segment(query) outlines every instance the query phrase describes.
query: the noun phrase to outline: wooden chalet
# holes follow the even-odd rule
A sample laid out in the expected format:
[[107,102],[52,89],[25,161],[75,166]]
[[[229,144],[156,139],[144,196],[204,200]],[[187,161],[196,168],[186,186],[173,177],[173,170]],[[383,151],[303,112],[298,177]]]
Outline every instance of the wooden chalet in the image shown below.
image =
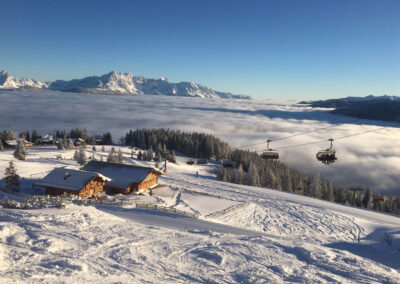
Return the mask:
[[47,195],[61,195],[65,193],[69,194],[73,194],[83,198],[94,196],[104,191],[104,185],[106,181],[111,181],[111,179],[104,176],[98,173],[94,172],[81,171],[62,168],[57,168],[52,171],[40,181],[32,185],[35,187],[44,187]]
[[81,146],[85,141],[83,139],[79,138],[69,138],[68,141],[71,141],[74,145],[75,146]]
[[106,183],[106,190],[110,193],[116,193],[127,194],[141,190],[146,190],[150,189],[158,184],[158,177],[163,173],[158,170],[150,167],[145,167],[130,165],[115,163],[96,161],[91,160],[82,170],[97,172],[112,179],[112,180]]
[[[16,148],[18,143],[18,139],[14,139],[12,140],[7,140],[5,141],[5,145],[7,148],[14,149]],[[32,147],[33,145],[34,144],[26,140],[24,140],[25,146],[25,147],[29,148],[27,147]]]
[[54,144],[55,141],[53,135],[49,134],[46,135],[42,137],[43,136],[40,136],[36,139],[35,144],[42,145],[50,145]]

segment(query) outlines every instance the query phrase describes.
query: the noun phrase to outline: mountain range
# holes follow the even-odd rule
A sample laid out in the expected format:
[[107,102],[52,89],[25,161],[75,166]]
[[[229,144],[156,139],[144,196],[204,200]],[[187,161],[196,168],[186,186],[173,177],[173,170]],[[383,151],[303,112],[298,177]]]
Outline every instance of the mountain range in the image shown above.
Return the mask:
[[191,82],[170,83],[166,78],[162,77],[159,79],[150,79],[139,76],[133,76],[132,73],[118,73],[113,71],[101,76],[91,76],[80,79],[75,79],[67,81],[61,80],[57,80],[53,82],[42,82],[29,78],[15,78],[3,70],[0,73],[0,89],[17,90],[30,90],[34,89],[53,90],[82,93],[114,94],[123,95],[158,95],[181,96],[191,97],[214,98],[228,98],[249,99],[249,96],[241,95],[237,95],[225,92],[220,92],[199,84]]
[[374,96],[370,95],[365,97],[352,97],[306,102],[299,102],[302,104],[308,104],[313,107],[326,108],[333,108],[330,113],[344,115],[364,119],[379,120],[392,122],[396,122],[400,121],[400,97],[396,96],[390,96],[386,95],[380,96]]

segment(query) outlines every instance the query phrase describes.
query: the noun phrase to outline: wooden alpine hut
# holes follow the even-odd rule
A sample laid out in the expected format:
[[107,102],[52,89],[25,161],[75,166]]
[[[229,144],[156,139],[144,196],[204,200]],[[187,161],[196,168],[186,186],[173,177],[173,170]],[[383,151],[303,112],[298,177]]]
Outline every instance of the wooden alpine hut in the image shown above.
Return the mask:
[[36,188],[39,187],[45,188],[46,194],[51,195],[61,195],[65,193],[69,194],[73,194],[83,198],[94,196],[98,195],[104,191],[104,185],[106,181],[111,181],[111,179],[100,174],[95,172],[82,171],[74,170],[63,168],[57,168],[52,171],[40,181],[32,185]]
[[112,179],[111,181],[106,183],[106,191],[110,193],[116,193],[127,194],[141,190],[146,190],[150,189],[158,184],[158,178],[162,173],[162,172],[151,167],[145,167],[115,163],[96,161],[91,160],[82,170],[97,172]]

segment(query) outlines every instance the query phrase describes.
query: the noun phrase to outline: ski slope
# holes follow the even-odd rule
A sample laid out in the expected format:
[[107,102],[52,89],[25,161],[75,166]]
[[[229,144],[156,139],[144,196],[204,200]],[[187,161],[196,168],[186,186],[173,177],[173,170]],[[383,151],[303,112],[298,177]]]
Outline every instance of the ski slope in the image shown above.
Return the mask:
[[[283,283],[291,282],[320,283],[328,282],[347,283],[400,283],[400,217],[358,209],[276,190],[224,183],[215,180],[215,164],[187,166],[185,157],[178,157],[178,165],[169,164],[167,174],[161,177],[160,181],[164,186],[154,190],[153,195],[136,195],[109,197],[125,201],[125,205],[70,205],[65,209],[48,208],[24,210],[0,209],[0,283],[33,283],[37,282],[64,283],[99,282],[104,283],[131,283],[135,282],[154,283]],[[24,190],[29,191],[29,177],[40,176],[47,170],[62,165],[78,169],[75,161],[54,159],[60,153],[49,146],[29,152],[28,161],[16,163],[18,169],[24,169],[26,177]],[[129,201],[153,202],[200,215],[195,218],[159,211],[135,208]],[[211,219],[207,215],[244,202],[249,204]],[[122,146],[127,164],[150,164],[130,158],[130,151]],[[0,152],[0,165],[2,169],[10,158],[11,152]],[[385,233],[394,236],[391,246],[384,239]],[[67,158],[73,155],[73,151],[65,150],[62,155]],[[98,150],[97,155],[107,155]]]

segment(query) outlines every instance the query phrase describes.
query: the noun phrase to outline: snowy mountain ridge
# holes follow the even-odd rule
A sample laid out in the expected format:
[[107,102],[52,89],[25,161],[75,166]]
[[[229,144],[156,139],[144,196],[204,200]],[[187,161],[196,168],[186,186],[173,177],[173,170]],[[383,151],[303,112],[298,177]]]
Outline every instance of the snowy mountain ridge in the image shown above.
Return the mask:
[[91,76],[80,79],[75,79],[67,81],[59,80],[44,83],[28,78],[24,78],[20,79],[13,77],[4,71],[0,72],[0,89],[22,89],[37,88],[71,92],[84,93],[122,94],[125,95],[159,95],[180,96],[210,98],[232,98],[249,99],[249,96],[240,95],[236,95],[229,93],[216,91],[203,85],[191,82],[170,83],[164,76],[159,79],[150,79],[139,76],[135,76],[131,73],[118,73],[113,71],[107,74],[100,76]]
[[16,78],[10,75],[6,72],[3,70],[1,71],[0,72],[0,89],[6,89],[27,88],[46,88],[48,87],[48,83],[44,83],[36,80],[24,77],[22,78]]

